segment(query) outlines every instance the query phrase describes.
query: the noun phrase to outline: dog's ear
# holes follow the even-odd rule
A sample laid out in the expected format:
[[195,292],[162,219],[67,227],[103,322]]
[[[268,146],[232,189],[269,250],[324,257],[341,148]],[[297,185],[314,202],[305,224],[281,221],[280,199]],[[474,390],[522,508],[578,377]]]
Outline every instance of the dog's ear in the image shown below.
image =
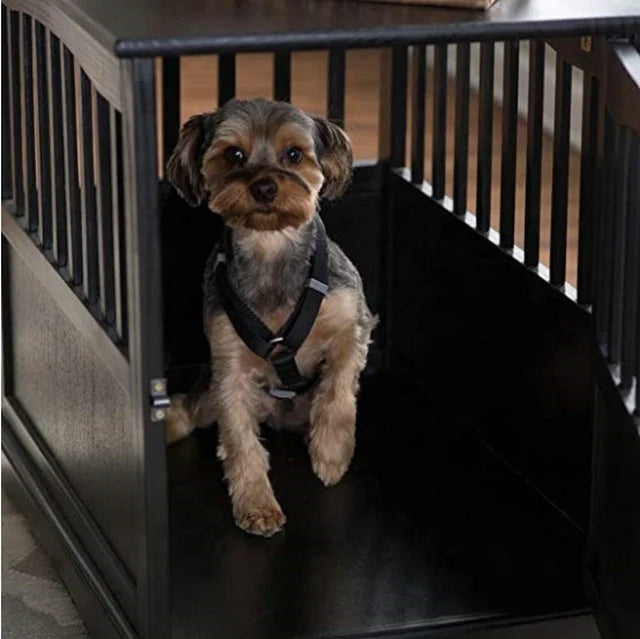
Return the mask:
[[322,118],[314,118],[315,127],[316,151],[325,179],[321,192],[321,197],[332,199],[340,197],[345,191],[351,180],[353,156],[351,143],[345,132],[337,125]]
[[202,162],[204,152],[205,140],[210,137],[215,128],[216,113],[206,113],[191,117],[183,126],[180,132],[178,141],[172,154],[167,163],[166,172],[167,177],[182,196],[192,207],[200,204],[205,196],[204,182],[201,174]]

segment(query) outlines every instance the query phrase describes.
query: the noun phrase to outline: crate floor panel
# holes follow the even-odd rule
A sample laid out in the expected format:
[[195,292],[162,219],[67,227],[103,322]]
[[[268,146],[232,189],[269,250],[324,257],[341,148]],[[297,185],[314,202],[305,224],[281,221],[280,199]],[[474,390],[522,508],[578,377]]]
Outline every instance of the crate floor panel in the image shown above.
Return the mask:
[[294,433],[263,430],[272,463],[271,480],[288,520],[285,531],[270,539],[252,538],[234,527],[219,463],[215,456],[215,429],[203,430],[169,449],[173,624],[176,638],[211,637],[242,639],[339,636],[399,628],[418,628],[496,618],[550,615],[584,607],[581,581],[582,533],[508,469],[473,436],[473,421],[452,411],[429,409],[424,392],[412,392],[391,378],[378,376],[364,379],[359,405],[357,452],[350,470],[340,484],[326,490],[312,472],[302,438]]

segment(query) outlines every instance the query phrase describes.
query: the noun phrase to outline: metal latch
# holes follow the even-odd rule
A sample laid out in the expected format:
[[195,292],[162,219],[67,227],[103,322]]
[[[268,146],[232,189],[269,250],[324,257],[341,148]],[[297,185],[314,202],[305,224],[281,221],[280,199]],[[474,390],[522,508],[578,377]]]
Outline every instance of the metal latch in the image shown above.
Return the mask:
[[150,382],[151,421],[155,422],[162,421],[166,416],[168,407],[170,406],[170,400],[167,394],[167,380],[164,378],[154,378]]

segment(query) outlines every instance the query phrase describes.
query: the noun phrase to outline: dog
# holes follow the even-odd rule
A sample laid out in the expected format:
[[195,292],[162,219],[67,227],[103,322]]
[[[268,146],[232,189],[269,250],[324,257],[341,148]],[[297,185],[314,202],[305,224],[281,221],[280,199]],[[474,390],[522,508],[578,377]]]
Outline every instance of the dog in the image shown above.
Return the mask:
[[[268,480],[269,458],[259,439],[260,424],[285,425],[306,424],[307,445],[314,473],[327,487],[337,483],[347,471],[355,450],[356,402],[360,375],[365,366],[372,331],[377,321],[367,306],[359,273],[339,247],[326,237],[318,211],[319,200],[340,198],[351,181],[353,147],[341,127],[324,119],[311,117],[288,103],[257,99],[230,101],[215,111],[190,118],[183,126],[167,167],[167,177],[181,195],[193,207],[204,203],[224,221],[226,238],[209,257],[204,276],[204,325],[211,351],[209,387],[203,394],[173,396],[167,419],[167,441],[171,443],[189,435],[194,428],[217,422],[219,434],[217,454],[223,465],[235,523],[246,532],[269,537],[280,530],[287,521]],[[298,320],[305,325],[286,332]]]

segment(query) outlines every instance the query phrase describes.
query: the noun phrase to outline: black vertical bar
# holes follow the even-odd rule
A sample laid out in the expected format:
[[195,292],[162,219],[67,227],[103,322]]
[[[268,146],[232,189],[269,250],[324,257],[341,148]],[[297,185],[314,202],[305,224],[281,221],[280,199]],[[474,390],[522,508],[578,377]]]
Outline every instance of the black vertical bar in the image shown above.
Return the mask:
[[446,174],[446,144],[447,122],[447,44],[439,44],[435,46],[433,76],[433,121],[432,144],[432,169],[433,197],[440,200],[445,196]]
[[490,227],[491,205],[493,133],[494,97],[494,73],[495,45],[491,42],[481,43],[480,67],[479,114],[478,135],[477,183],[476,204],[476,229],[482,233],[487,233]]
[[407,94],[408,70],[407,47],[392,47],[392,75],[391,79],[392,85],[390,135],[390,161],[392,167],[403,167],[405,163],[407,119]]
[[291,54],[287,52],[274,53],[273,65],[274,85],[274,90],[273,94],[275,100],[289,102],[291,98]]
[[539,261],[541,189],[542,138],[543,116],[545,44],[540,40],[531,40],[530,45],[529,95],[527,121],[527,149],[525,211],[525,265],[532,267],[538,266]]
[[21,127],[22,137],[21,141],[23,152],[23,181],[25,189],[24,209],[26,216],[26,227],[29,232],[36,232],[38,228],[38,198],[36,186],[35,147],[34,89],[32,37],[32,19],[27,15],[21,14],[22,19],[21,38],[21,68],[22,72],[21,83],[21,110],[22,118]]
[[220,54],[218,57],[218,103],[220,107],[235,96],[236,90],[236,77],[235,54]]
[[470,43],[461,43],[457,45],[456,65],[455,132],[454,165],[454,213],[460,216],[465,214],[467,210],[468,153],[469,139],[469,113],[470,91],[469,77],[470,73]]
[[95,128],[96,154],[95,181],[96,185],[98,245],[99,297],[101,315],[108,324],[113,324],[115,320],[114,251],[113,218],[113,203],[111,157],[110,108],[108,103],[100,94],[95,94],[93,118]]
[[570,142],[571,97],[572,81],[572,67],[558,55],[556,61],[555,109],[554,122],[553,165],[550,252],[550,283],[555,286],[564,286],[566,275],[566,255],[567,233],[568,203],[568,189]]
[[594,303],[595,309],[597,340],[600,347],[606,351],[609,328],[609,308],[611,296],[612,255],[613,245],[613,220],[615,205],[615,180],[616,170],[615,161],[617,156],[618,142],[618,129],[607,111],[605,116],[604,133],[604,164],[602,172],[599,207],[601,212],[597,237],[597,245],[596,296]]
[[[629,165],[627,224],[625,233],[626,243],[624,270],[625,274],[621,359],[621,380],[620,385],[623,390],[630,390],[633,382],[633,376],[638,372],[635,365],[636,354],[640,340],[639,326],[640,318],[640,138],[637,134],[633,134],[631,142]],[[640,386],[640,378],[636,381]]]
[[162,60],[162,103],[163,129],[163,167],[165,166],[171,154],[177,143],[180,125],[180,104],[181,94],[180,71],[180,57],[164,57]]
[[10,11],[10,52],[9,65],[11,80],[11,125],[10,129],[11,139],[11,155],[13,163],[13,184],[12,188],[13,198],[16,208],[16,213],[19,217],[24,214],[25,199],[24,192],[22,128],[22,72],[20,38],[20,14],[15,11]]
[[425,126],[426,82],[426,48],[423,44],[413,48],[412,108],[411,167],[411,179],[414,184],[422,184],[424,180],[424,160]]
[[625,273],[624,269],[625,259],[625,231],[626,227],[629,169],[630,145],[630,131],[625,127],[620,127],[618,151],[616,159],[615,180],[615,193],[613,223],[612,273],[611,286],[611,299],[608,344],[608,358],[610,363],[619,363],[621,358],[622,312]]
[[81,156],[82,178],[81,200],[83,225],[82,230],[83,280],[84,295],[89,305],[97,304],[99,292],[98,269],[98,246],[96,208],[96,197],[94,181],[94,162],[93,145],[92,98],[93,90],[88,76],[81,69],[80,74],[80,99],[81,133]]
[[62,49],[62,65],[63,87],[62,98],[63,138],[63,158],[65,186],[66,218],[68,257],[68,272],[70,280],[76,286],[81,285],[83,280],[82,227],[80,196],[78,177],[78,143],[76,113],[76,87],[73,57],[68,49],[63,44]]
[[131,385],[130,394],[138,477],[141,483],[140,522],[140,555],[138,579],[139,607],[139,635],[156,639],[168,639],[171,630],[169,606],[168,571],[168,517],[166,508],[157,506],[166,504],[167,494],[165,439],[162,423],[152,423],[149,401],[151,379],[164,377],[163,351],[162,292],[158,203],[156,131],[155,80],[153,59],[123,60],[123,116],[126,204],[128,259],[129,349],[131,368]]
[[124,210],[123,171],[124,159],[122,148],[122,117],[120,113],[111,108],[110,118],[111,177],[113,200],[112,204],[113,218],[114,256],[113,254],[115,297],[115,325],[116,333],[122,343],[127,344],[127,322],[126,243]]
[[63,121],[61,55],[60,40],[53,34],[49,33],[48,80],[50,90],[49,111],[49,129],[51,137],[50,164],[52,168],[52,211],[53,233],[53,256],[58,267],[65,267],[67,263],[67,239],[65,189],[65,179],[66,165],[61,161],[64,151]]
[[595,212],[597,192],[597,157],[599,110],[599,81],[596,77],[585,74],[584,78],[582,122],[579,231],[578,254],[578,303],[585,305],[593,303],[593,261]]
[[333,49],[329,51],[328,70],[328,98],[327,111],[329,119],[339,125],[344,127],[345,115],[345,89],[346,85],[345,64],[345,51],[342,49]]
[[47,74],[48,56],[46,31],[44,26],[39,22],[35,22],[35,56],[37,85],[38,147],[37,152],[39,160],[38,208],[39,214],[39,241],[44,250],[52,249],[53,239],[53,231],[51,201],[51,139],[49,125],[49,91]]
[[1,314],[2,320],[1,334],[2,340],[2,376],[1,389],[4,397],[8,397],[14,394],[14,355],[13,348],[14,338],[12,328],[12,315],[13,317],[11,298],[11,252],[8,241],[4,235],[0,236],[1,252],[0,260],[1,266],[1,271],[0,276],[1,280],[2,302]]
[[504,45],[503,113],[502,126],[501,188],[500,203],[500,245],[503,249],[512,250],[514,245],[515,222],[516,180],[518,129],[519,56],[519,41],[508,41]]
[[12,197],[13,179],[13,157],[11,153],[11,134],[10,130],[11,120],[10,114],[11,108],[11,103],[10,74],[9,70],[14,61],[10,56],[9,51],[10,29],[8,18],[8,10],[3,3],[2,8],[1,22],[2,26],[1,43],[2,67],[1,72],[2,96],[2,199],[8,199]]

